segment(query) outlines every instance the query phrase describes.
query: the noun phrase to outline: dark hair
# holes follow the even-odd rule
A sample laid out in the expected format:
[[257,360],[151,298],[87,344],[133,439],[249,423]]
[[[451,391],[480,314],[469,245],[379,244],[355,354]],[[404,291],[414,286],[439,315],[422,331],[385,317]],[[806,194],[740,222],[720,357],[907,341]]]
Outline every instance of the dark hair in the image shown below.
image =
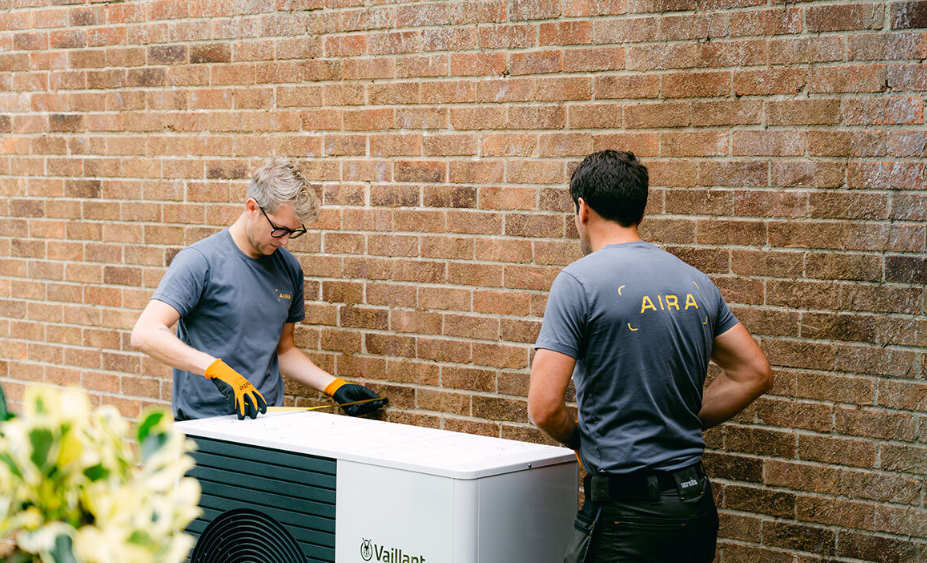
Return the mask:
[[610,150],[604,150],[589,155],[582,161],[572,174],[570,185],[570,194],[578,211],[578,199],[582,197],[589,207],[605,219],[618,222],[625,227],[639,224],[642,220],[647,201],[648,189],[648,172],[633,153]]

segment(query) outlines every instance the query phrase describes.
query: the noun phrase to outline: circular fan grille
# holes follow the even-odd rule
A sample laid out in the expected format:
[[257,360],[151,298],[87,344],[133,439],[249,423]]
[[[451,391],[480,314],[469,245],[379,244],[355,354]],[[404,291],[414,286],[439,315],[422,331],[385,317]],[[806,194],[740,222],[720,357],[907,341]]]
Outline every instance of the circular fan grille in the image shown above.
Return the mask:
[[225,512],[213,520],[205,529],[197,542],[191,558],[191,563],[305,563],[306,558],[301,552],[295,540],[283,526],[270,516],[251,509],[236,509]]

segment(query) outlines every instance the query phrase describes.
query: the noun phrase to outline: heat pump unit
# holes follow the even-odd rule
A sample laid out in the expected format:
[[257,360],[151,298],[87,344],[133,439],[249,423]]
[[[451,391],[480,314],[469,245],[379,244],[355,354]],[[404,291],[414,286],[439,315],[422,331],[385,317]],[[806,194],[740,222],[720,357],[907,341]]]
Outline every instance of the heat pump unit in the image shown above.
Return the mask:
[[289,562],[370,563],[560,563],[571,531],[578,500],[578,463],[569,449],[315,412],[276,412],[253,420],[221,417],[176,423],[198,446],[194,474],[201,481],[203,515],[187,530],[198,537],[190,563]]

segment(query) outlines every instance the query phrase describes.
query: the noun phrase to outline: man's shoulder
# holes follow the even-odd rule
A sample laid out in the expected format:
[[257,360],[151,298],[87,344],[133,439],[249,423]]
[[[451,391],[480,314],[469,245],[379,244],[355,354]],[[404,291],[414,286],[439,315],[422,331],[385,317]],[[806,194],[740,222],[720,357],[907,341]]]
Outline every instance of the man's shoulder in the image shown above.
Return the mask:
[[283,263],[288,270],[297,270],[301,272],[302,268],[301,264],[294,254],[285,248],[281,247],[275,253],[279,261]]
[[226,253],[221,235],[225,231],[221,231],[208,236],[185,247],[178,252],[171,260],[169,266],[173,268],[183,267],[186,268],[208,268],[211,263],[218,259],[222,259]]

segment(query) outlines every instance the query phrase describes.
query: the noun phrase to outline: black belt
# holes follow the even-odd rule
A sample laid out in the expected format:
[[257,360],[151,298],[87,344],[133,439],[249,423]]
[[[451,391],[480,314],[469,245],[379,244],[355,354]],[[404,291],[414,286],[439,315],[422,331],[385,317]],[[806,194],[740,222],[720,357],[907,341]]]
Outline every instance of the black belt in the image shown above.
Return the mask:
[[627,474],[609,474],[587,475],[584,479],[584,489],[588,498],[596,502],[619,501],[657,500],[661,491],[678,490],[681,498],[703,494],[705,490],[700,481],[705,475],[701,462],[689,466],[673,471],[658,471],[648,472],[644,471]]

